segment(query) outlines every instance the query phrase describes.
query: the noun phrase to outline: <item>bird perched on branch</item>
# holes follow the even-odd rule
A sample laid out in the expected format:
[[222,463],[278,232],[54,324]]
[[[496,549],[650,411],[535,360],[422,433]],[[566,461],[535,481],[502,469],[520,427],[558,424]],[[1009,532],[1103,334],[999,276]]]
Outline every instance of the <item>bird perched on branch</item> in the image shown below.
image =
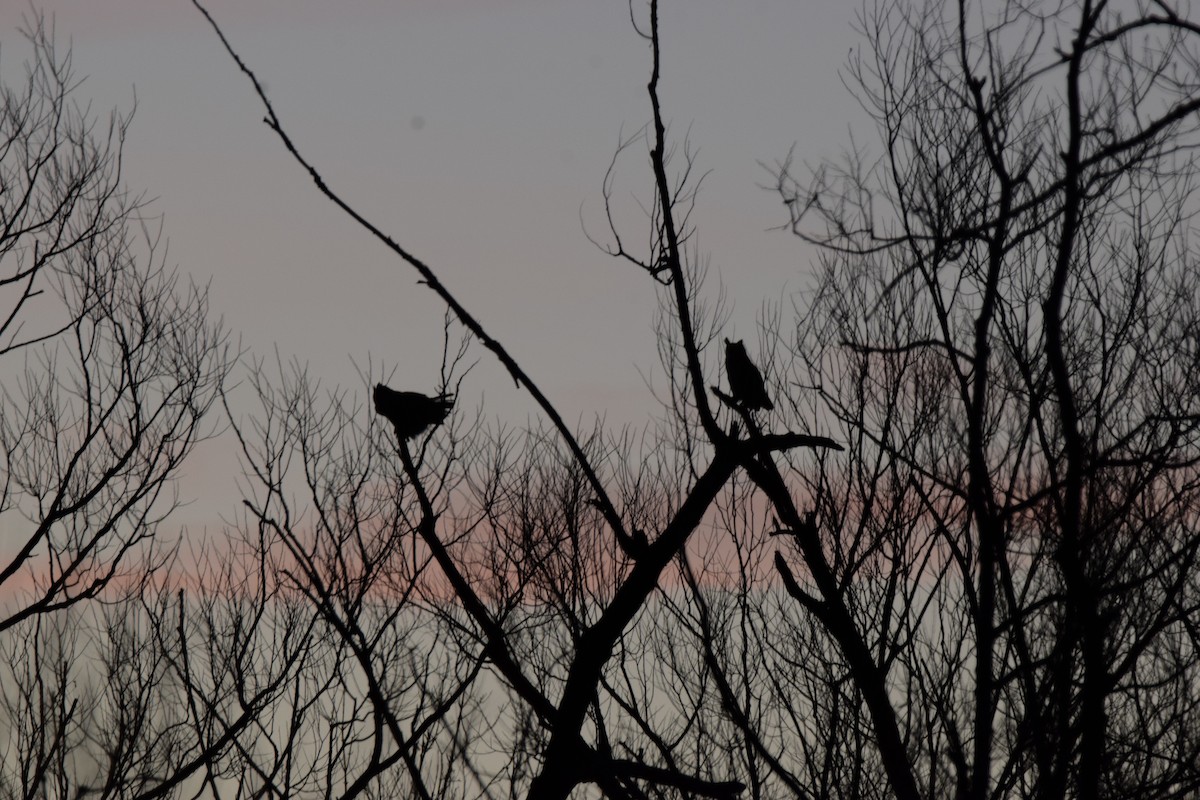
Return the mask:
[[382,384],[377,384],[373,393],[375,411],[393,424],[398,438],[402,442],[420,434],[428,428],[441,424],[449,413],[453,405],[454,399],[452,395],[442,394],[432,397],[417,392],[399,391],[393,390]]
[[759,370],[751,360],[741,339],[735,342],[725,339],[726,351],[726,369],[732,397],[746,409],[773,409],[773,404],[767,394],[763,378]]

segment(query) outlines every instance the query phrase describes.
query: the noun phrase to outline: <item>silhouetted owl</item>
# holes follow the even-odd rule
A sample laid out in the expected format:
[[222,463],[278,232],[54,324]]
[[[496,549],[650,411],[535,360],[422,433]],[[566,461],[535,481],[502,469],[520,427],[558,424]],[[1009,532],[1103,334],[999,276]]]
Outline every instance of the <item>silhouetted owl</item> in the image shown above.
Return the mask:
[[726,369],[732,397],[747,409],[773,409],[773,405],[766,392],[763,378],[759,370],[750,359],[742,341],[732,342],[726,338]]
[[377,384],[373,393],[375,411],[393,424],[398,438],[402,441],[417,436],[428,428],[442,423],[449,413],[453,405],[453,396],[445,394],[429,397],[420,393],[393,390],[382,384]]

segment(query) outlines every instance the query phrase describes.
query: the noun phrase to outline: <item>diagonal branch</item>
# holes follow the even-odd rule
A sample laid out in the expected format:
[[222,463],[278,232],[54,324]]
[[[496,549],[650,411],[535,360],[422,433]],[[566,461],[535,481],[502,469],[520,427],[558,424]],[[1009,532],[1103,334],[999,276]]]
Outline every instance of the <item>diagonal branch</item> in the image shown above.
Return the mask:
[[630,541],[623,523],[597,473],[575,437],[551,402],[499,342],[488,334],[480,324],[440,281],[430,267],[396,242],[351,206],[330,188],[315,166],[302,155],[285,130],[255,73],[242,60],[211,15],[198,0],[192,0],[195,6],[210,24],[227,52],[241,71],[251,82],[266,111],[265,123],[279,138],[294,160],[306,170],[321,193],[363,228],[416,270],[420,275],[423,283],[442,299],[462,324],[467,327],[483,346],[492,352],[512,377],[518,387],[524,387],[551,421],[579,464],[597,497],[597,503],[607,523],[623,547]]

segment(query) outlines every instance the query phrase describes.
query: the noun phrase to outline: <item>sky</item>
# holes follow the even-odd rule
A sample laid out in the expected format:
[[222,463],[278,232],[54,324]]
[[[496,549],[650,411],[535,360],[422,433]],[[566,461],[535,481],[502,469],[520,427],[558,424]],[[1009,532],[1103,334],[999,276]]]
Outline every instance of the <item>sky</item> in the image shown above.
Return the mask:
[[[645,423],[657,408],[645,381],[661,386],[653,329],[655,289],[646,275],[598,250],[583,233],[605,234],[601,184],[619,138],[648,121],[649,46],[633,32],[625,0],[213,0],[208,7],[248,65],[257,72],[292,138],[341,196],[429,265],[559,406],[566,419]],[[151,210],[164,216],[170,263],[210,289],[212,306],[252,355],[298,359],[327,386],[361,388],[360,366],[391,372],[396,388],[432,391],[437,381],[443,308],[411,270],[325,201],[262,122],[263,109],[197,10],[184,0],[47,0],[37,6],[54,18],[59,42],[72,44],[76,74],[88,76],[77,95],[98,110],[137,107],[124,155],[127,184],[155,200]],[[661,96],[673,139],[690,138],[699,171],[707,173],[694,217],[716,292],[718,280],[728,293],[732,314],[727,336],[754,342],[763,303],[783,301],[787,319],[792,298],[807,286],[814,254],[787,232],[769,230],[787,218],[762,162],[776,162],[792,148],[805,163],[839,155],[852,129],[869,141],[869,128],[838,73],[859,37],[852,28],[856,6],[815,0],[663,0],[661,15],[663,54]],[[523,421],[534,410],[479,347],[480,365],[463,387],[464,399],[510,420]],[[635,148],[620,170],[616,195],[634,245],[647,241],[634,196],[650,188],[643,148]],[[0,3],[0,76],[18,74],[29,51],[17,33],[29,5]]]

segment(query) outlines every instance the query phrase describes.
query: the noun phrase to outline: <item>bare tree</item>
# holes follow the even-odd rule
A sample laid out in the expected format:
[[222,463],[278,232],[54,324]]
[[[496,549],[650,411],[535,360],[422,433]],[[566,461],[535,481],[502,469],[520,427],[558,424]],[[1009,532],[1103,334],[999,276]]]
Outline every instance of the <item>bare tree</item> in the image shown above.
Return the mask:
[[0,83],[0,372],[0,525],[5,533],[0,556],[0,649],[5,655],[1,672],[0,792],[5,796],[60,797],[132,792],[174,756],[170,714],[161,714],[165,674],[162,654],[138,647],[148,631],[124,617],[176,553],[178,538],[163,522],[180,501],[173,482],[185,457],[212,429],[205,420],[232,361],[223,327],[209,319],[206,292],[181,282],[165,262],[158,231],[143,220],[141,203],[122,186],[121,149],[129,116],[95,117],[77,101],[70,56],[59,51],[42,17],[33,15],[25,33],[32,50],[21,81]]
[[[0,182],[0,254],[8,303],[2,329],[6,374],[0,440],[5,465],[0,510],[20,539],[4,555],[0,583],[8,596],[0,632],[38,613],[58,610],[100,594],[112,584],[136,578],[163,556],[151,553],[158,523],[175,505],[172,478],[183,458],[206,432],[201,424],[229,364],[224,332],[208,320],[205,291],[183,285],[162,262],[157,232],[139,225],[139,203],[121,186],[121,148],[128,117],[112,116],[102,126],[76,103],[69,57],[61,56],[40,17],[27,32],[33,51],[23,87],[5,87],[0,122]],[[127,562],[148,557],[126,573]]]
[[[1200,781],[1195,673],[1200,425],[1197,272],[1191,243],[1200,29],[1176,3],[1072,4],[879,3],[859,18],[867,46],[850,60],[846,77],[878,128],[883,151],[876,161],[862,151],[796,179],[786,163],[779,182],[797,234],[825,248],[821,277],[795,347],[795,380],[812,388],[811,412],[836,421],[851,449],[843,465],[826,464],[810,491],[820,498],[820,546],[837,565],[838,593],[854,606],[857,636],[872,654],[870,668],[886,676],[886,692],[872,699],[852,645],[826,625],[863,700],[857,724],[868,726],[895,797],[1188,797]],[[787,559],[779,570],[805,606],[814,604],[809,590],[790,580]],[[814,563],[802,540],[802,563]]]
[[[675,565],[736,473],[748,467],[780,478],[769,455],[798,448],[837,448],[832,440],[799,432],[763,433],[749,407],[725,391],[728,407],[713,407],[707,377],[720,363],[703,363],[718,330],[704,313],[686,220],[676,216],[693,195],[690,157],[672,167],[657,92],[659,68],[657,5],[652,3],[638,27],[652,54],[651,109],[654,118],[647,137],[652,170],[649,199],[652,252],[633,256],[617,243],[615,252],[645,270],[662,291],[665,324],[672,331],[664,343],[679,421],[639,453],[627,437],[573,432],[519,364],[454,297],[431,268],[386,235],[333,191],[291,141],[256,77],[216,31],[263,101],[267,123],[325,195],[412,267],[473,337],[492,353],[541,406],[550,428],[516,439],[502,433],[460,452],[454,434],[432,433],[448,454],[430,462],[427,436],[411,446],[404,438],[389,448],[403,471],[388,483],[405,517],[388,534],[412,537],[413,563],[435,569],[443,596],[454,599],[453,613],[442,612],[455,635],[438,640],[487,666],[487,679],[503,686],[507,698],[492,736],[474,736],[464,757],[482,792],[499,780],[507,793],[564,798],[588,783],[613,797],[642,796],[648,791],[729,798],[743,788],[729,759],[711,747],[735,736],[720,702],[709,691],[665,715],[655,707],[664,697],[638,659],[642,647],[675,649],[662,588],[674,581]],[[351,506],[311,494],[311,510],[319,521],[307,546],[260,499],[248,497],[256,522],[290,541],[287,573],[349,646],[360,640],[355,606],[331,599],[325,569],[308,566],[316,553],[344,554],[342,525],[333,523],[333,510]],[[281,498],[286,479],[261,444],[285,439],[302,452],[325,453],[310,434],[323,417],[303,404],[283,404],[293,432],[281,437],[260,429],[244,449],[260,491]],[[417,745],[398,724],[389,724],[385,752],[411,753]],[[682,453],[654,464],[665,474],[653,474],[639,463],[652,451]],[[497,749],[504,770],[484,762],[486,750]],[[698,730],[688,721],[700,710],[706,719]],[[666,440],[682,430],[688,444]],[[404,614],[399,597],[391,614]],[[659,633],[648,638],[643,623]]]
[[[697,186],[690,149],[671,145],[659,96],[658,4],[631,14],[650,51],[650,124],[617,154],[647,148],[647,251],[613,221],[615,169],[604,183],[610,228],[601,245],[643,273],[661,300],[659,355],[669,375],[662,424],[642,432],[570,429],[527,372],[424,263],[343,199],[296,147],[252,70],[216,32],[263,102],[267,125],[326,196],[419,275],[469,337],[495,356],[544,411],[544,426],[525,431],[491,428],[457,410],[440,427],[414,434],[342,389],[324,394],[301,366],[249,369],[256,412],[230,415],[247,470],[235,563],[210,561],[204,582],[180,594],[143,591],[143,611],[157,654],[142,671],[179,702],[172,726],[179,755],[138,796],[165,796],[195,781],[201,794],[561,798],[596,791],[608,797],[1011,798],[1186,797],[1198,791],[1196,529],[1200,318],[1189,238],[1200,28],[1164,2],[1117,10],[1087,0],[1070,6],[881,3],[860,18],[867,48],[850,61],[847,76],[880,129],[881,159],[856,151],[803,177],[787,162],[777,172],[793,230],[825,251],[790,350],[779,318],[764,319],[764,340],[722,357],[723,310],[707,291],[691,209]],[[462,397],[467,351],[449,342],[441,377],[436,395]]]

